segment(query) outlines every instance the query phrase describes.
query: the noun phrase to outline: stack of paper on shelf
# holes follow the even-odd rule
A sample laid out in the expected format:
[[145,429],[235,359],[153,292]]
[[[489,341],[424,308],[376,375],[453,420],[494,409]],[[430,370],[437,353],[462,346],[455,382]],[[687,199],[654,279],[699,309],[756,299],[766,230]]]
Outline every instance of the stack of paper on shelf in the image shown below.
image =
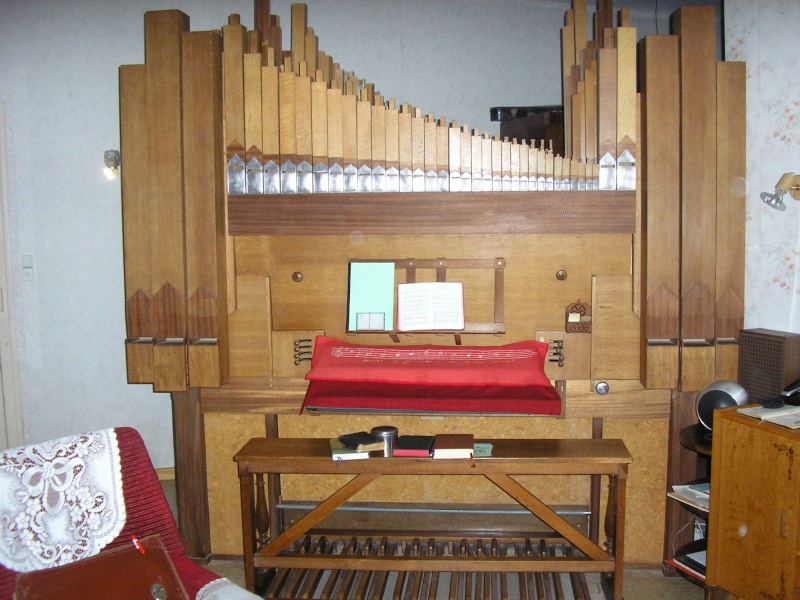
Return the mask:
[[678,485],[673,485],[673,491],[668,493],[668,496],[706,512],[709,510],[709,484]]

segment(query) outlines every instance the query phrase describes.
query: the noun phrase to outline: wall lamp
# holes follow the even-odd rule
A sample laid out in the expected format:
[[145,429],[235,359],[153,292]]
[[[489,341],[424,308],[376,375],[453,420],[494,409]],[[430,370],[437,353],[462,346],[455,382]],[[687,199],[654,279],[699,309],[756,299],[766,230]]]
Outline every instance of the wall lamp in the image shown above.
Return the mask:
[[117,150],[105,150],[103,159],[105,167],[104,167],[103,171],[108,180],[113,180],[118,176],[121,159],[120,152]]
[[783,174],[776,185],[773,193],[763,192],[759,195],[764,203],[773,208],[780,211],[784,211],[786,207],[783,201],[783,197],[787,192],[794,200],[800,200],[800,175],[796,175],[792,172],[788,172]]

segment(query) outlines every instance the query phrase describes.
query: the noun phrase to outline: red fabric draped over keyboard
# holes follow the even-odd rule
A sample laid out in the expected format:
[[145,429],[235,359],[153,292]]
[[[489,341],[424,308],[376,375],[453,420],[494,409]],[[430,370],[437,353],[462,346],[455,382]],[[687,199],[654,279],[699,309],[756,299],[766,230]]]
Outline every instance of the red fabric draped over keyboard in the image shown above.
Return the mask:
[[318,335],[312,359],[312,367],[306,378],[310,381],[303,408],[312,411],[374,411],[428,413],[434,412],[457,413],[526,414],[561,415],[561,398],[543,371],[547,345],[540,342],[528,341],[500,346],[370,346],[353,344]]

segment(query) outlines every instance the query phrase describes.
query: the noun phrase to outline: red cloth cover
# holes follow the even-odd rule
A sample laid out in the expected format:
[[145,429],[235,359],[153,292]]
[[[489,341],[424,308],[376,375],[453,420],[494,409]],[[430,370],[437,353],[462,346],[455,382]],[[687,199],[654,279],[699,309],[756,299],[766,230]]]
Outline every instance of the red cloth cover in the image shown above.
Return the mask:
[[[184,555],[184,546],[177,526],[141,436],[134,428],[115,428],[118,440],[127,520],[120,534],[104,550],[131,543],[131,536],[142,537],[158,533],[177,570],[190,598],[194,598],[203,586],[220,576],[193,562]],[[16,573],[0,566],[0,600],[11,600],[14,590]]]
[[451,346],[429,345],[405,346],[398,345],[388,346],[357,345],[317,335],[310,370],[305,379],[311,380],[440,385],[499,385],[508,386],[551,385],[544,372],[544,360],[549,348],[544,342],[526,341],[500,346]]
[[498,386],[476,385],[462,386],[395,384],[364,382],[311,381],[302,408],[311,411],[376,411],[422,413],[506,414],[561,415],[561,399],[550,383],[545,386]]
[[505,345],[480,347],[423,345],[415,346],[376,346],[358,345],[319,335],[316,340],[311,369],[306,378],[310,380],[303,407],[307,410],[353,410],[425,413],[436,412],[561,415],[561,399],[544,372],[544,361],[549,347],[542,342],[528,341]]

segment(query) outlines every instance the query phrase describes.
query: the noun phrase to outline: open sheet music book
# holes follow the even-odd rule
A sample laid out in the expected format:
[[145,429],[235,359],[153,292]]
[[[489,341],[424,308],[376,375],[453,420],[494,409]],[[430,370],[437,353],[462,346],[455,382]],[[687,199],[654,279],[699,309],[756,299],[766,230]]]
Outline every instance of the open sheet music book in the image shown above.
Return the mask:
[[463,285],[459,282],[428,282],[424,283],[414,283],[398,284],[397,303],[397,330],[402,331],[428,331],[433,330],[456,331],[464,329]]

